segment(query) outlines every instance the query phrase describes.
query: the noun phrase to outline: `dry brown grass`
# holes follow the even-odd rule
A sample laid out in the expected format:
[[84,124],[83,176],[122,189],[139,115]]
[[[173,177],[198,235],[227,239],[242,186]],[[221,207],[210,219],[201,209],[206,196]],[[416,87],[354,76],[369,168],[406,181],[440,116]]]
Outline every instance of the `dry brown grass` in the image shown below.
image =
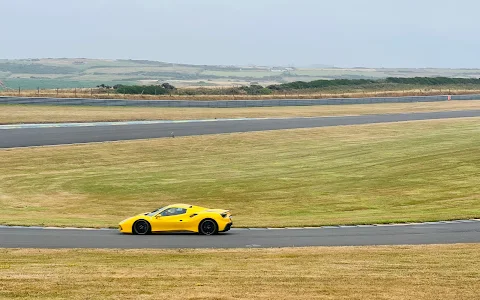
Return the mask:
[[106,99],[152,100],[160,99],[161,100],[173,99],[178,100],[244,100],[251,99],[255,100],[270,99],[312,99],[335,98],[352,98],[375,97],[390,97],[413,96],[453,95],[472,94],[479,94],[480,90],[472,89],[453,89],[449,90],[441,89],[416,89],[396,91],[374,91],[352,92],[313,92],[280,92],[270,95],[174,95],[141,95],[119,94],[111,92],[99,91],[96,89],[87,89],[75,89],[50,90],[26,90],[19,93],[15,90],[4,91],[0,91],[0,96],[31,97],[79,98]]
[[6,105],[0,106],[0,124],[29,123],[70,122],[111,121],[146,120],[155,120],[162,119],[171,120],[194,119],[234,118],[257,117],[302,117],[325,116],[354,115],[435,111],[480,109],[480,101],[455,101],[433,102],[377,104],[335,105],[300,107],[275,107],[253,108],[152,108],[130,107],[82,107],[14,105]]
[[480,244],[458,244],[454,245],[304,248],[208,250],[86,250],[0,249],[0,298],[5,299],[19,298],[26,299],[283,299],[478,299],[480,287]]

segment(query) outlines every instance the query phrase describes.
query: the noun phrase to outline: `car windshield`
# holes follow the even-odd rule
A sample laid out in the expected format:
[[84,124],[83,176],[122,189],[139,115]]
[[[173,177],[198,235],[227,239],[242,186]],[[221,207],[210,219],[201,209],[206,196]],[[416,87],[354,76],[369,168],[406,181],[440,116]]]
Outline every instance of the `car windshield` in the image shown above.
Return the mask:
[[163,210],[165,207],[160,207],[162,208],[159,208],[147,214],[149,216],[153,216]]

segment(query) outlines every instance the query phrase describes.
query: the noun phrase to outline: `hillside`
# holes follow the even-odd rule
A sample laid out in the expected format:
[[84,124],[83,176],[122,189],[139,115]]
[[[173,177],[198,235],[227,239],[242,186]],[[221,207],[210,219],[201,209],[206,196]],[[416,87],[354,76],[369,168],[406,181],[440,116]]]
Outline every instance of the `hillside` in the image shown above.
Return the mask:
[[107,85],[124,84],[152,84],[168,82],[178,87],[206,87],[248,85],[252,83],[258,83],[262,85],[278,84],[296,81],[311,81],[321,79],[377,79],[389,77],[442,76],[449,77],[480,78],[480,69],[406,69],[342,68],[326,67],[308,68],[252,66],[216,66],[179,64],[142,60],[112,60],[90,59],[48,59],[0,60],[0,80],[10,89],[34,89],[71,88],[94,87],[102,83]]

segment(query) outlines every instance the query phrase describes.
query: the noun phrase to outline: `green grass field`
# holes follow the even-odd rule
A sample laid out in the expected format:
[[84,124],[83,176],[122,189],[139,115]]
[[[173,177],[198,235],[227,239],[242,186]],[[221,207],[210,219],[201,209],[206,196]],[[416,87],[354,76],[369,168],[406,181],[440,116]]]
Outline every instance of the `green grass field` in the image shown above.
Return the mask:
[[2,224],[38,225],[115,226],[124,218],[140,212],[149,211],[167,203],[183,202],[233,210],[236,226],[306,226],[439,220],[480,217],[480,150],[480,118],[471,119],[424,121],[401,123],[217,135],[97,144],[23,149],[0,150],[0,212]]
[[260,249],[200,250],[102,250],[0,249],[0,299],[7,299],[273,299],[277,300],[284,299],[420,299],[424,300],[453,299],[477,299],[480,286],[480,244],[460,244],[454,245],[351,247]]
[[209,83],[221,85],[248,85],[253,81],[265,85],[287,81],[295,81],[299,80],[310,81],[318,79],[349,78],[381,78],[398,76],[403,77],[443,76],[450,77],[480,77],[480,69],[413,69],[357,68],[308,67],[288,69],[281,67],[276,67],[276,71],[271,71],[269,67],[256,67],[240,66],[236,67],[178,64],[162,62],[135,60],[112,60],[79,58],[75,59],[49,58],[41,59],[12,60],[0,59],[0,78],[9,88],[16,89],[20,87],[24,90],[34,89],[79,88],[91,88],[103,83],[110,85],[139,83],[139,80],[146,80],[151,79],[163,81],[168,81],[176,86],[198,86],[198,81],[212,80]]

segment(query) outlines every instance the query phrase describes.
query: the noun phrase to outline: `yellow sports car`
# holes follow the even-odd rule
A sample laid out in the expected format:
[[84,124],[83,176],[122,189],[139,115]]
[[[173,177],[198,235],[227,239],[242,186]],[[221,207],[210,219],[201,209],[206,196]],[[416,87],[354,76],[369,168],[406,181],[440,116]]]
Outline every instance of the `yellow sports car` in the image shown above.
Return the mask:
[[230,230],[232,223],[232,218],[229,210],[217,209],[210,209],[202,207],[185,204],[174,204],[160,208],[148,213],[143,213],[130,218],[126,219],[119,223],[119,230],[123,233],[130,233],[142,235],[158,232],[183,232],[183,231],[200,233],[206,235],[211,235]]

